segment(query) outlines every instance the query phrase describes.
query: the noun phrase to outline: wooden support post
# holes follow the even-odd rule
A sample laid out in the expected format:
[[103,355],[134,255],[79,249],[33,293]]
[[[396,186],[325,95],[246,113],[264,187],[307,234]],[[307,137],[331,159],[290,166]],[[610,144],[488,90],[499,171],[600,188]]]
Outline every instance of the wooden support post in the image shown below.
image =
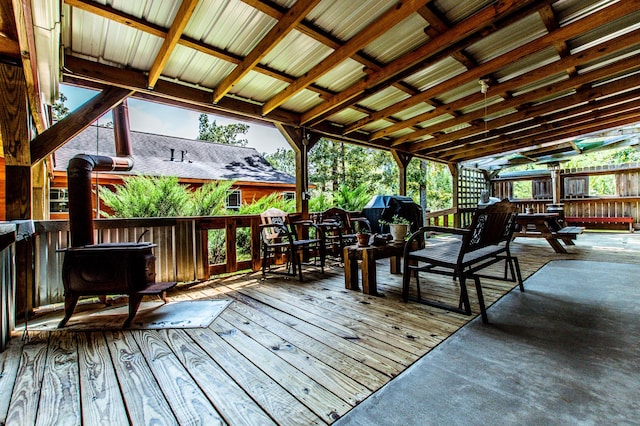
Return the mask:
[[[450,172],[452,176],[452,208],[456,211],[459,206],[459,187],[458,189],[459,181],[459,169],[457,163],[449,163],[448,165]],[[454,222],[453,226],[457,228],[461,227],[461,217],[459,212],[454,213]]]
[[302,213],[304,218],[308,218],[308,198],[309,194],[308,183],[308,151],[319,141],[320,136],[314,133],[306,133],[300,128],[295,128],[288,126],[276,124],[276,126],[281,132],[294,151],[296,156],[296,210]]
[[[5,157],[6,193],[6,220],[32,220],[30,135],[29,128],[29,108],[27,102],[28,97],[24,74],[21,68],[0,63],[0,99],[3,106],[0,110],[0,129]],[[33,281],[32,254],[32,243],[29,237],[16,242],[16,317],[22,317],[30,313],[33,306],[32,285]]]
[[407,172],[407,167],[409,163],[413,157],[413,155],[395,150],[391,150],[391,153],[398,166],[399,174],[399,195],[406,196],[406,192],[407,184],[406,186]]
[[556,204],[560,203],[561,195],[561,183],[560,170],[559,166],[555,166],[551,168],[552,190],[552,196],[553,204]]

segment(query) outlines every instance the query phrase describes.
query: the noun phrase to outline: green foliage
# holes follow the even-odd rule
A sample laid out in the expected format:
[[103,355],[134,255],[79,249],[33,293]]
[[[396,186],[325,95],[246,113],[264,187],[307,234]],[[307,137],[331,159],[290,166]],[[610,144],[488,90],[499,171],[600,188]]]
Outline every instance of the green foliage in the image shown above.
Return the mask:
[[68,115],[70,111],[68,107],[64,104],[67,100],[66,96],[61,92],[59,98],[52,107],[52,113],[54,121],[59,121]]
[[287,200],[285,201],[280,193],[272,193],[249,204],[243,204],[238,213],[241,214],[259,214],[267,210],[268,208],[273,207],[280,209],[286,212],[294,212],[296,208],[295,200]]
[[[124,178],[122,185],[115,185],[115,191],[111,191],[105,188],[100,189],[100,198],[103,204],[110,208],[114,212],[113,217],[125,218],[142,217],[166,217],[216,215],[225,213],[226,192],[233,186],[233,181],[217,182],[210,182],[192,192],[187,186],[179,184],[177,177],[162,177],[134,176]],[[104,211],[103,215],[108,216]]]
[[532,180],[522,180],[520,181],[514,181],[513,186],[513,199],[530,199],[533,197]]
[[275,153],[263,155],[268,162],[271,166],[280,171],[291,175],[295,176],[296,169],[295,160],[295,153],[292,149],[278,148]]
[[209,182],[203,185],[190,194],[190,199],[188,204],[185,208],[184,215],[189,216],[207,216],[222,215],[227,213],[225,206],[227,192],[233,187],[234,181],[222,181],[220,182]]
[[124,178],[124,185],[115,185],[115,193],[103,188],[100,192],[100,198],[104,204],[114,211],[113,217],[127,218],[142,217],[170,217],[183,215],[183,207],[188,204],[189,198],[184,187],[178,183],[177,177],[157,177],[135,176]]
[[597,151],[575,156],[570,160],[562,165],[563,168],[572,168],[587,167],[608,164],[622,164],[627,163],[640,162],[640,151],[633,147],[620,148],[622,149]]
[[[397,194],[399,190],[398,185],[398,169],[395,161],[389,152],[334,142],[323,138],[309,151],[309,182],[316,186],[309,203],[310,211],[323,211],[332,206],[339,206],[348,210],[360,210],[375,194]],[[427,196],[427,208],[434,210],[452,207],[452,181],[450,173],[446,165],[428,162],[426,173],[420,169],[420,160],[411,160],[407,170],[407,193],[415,200],[419,200],[421,189]],[[272,166],[281,171],[295,175],[295,156],[292,150],[279,149],[276,153],[266,157]]]
[[393,224],[406,225],[410,225],[411,223],[409,220],[396,214],[394,215],[393,215],[390,221],[387,221],[383,219],[380,219],[379,222],[380,224],[384,224],[388,225]]
[[312,190],[311,193],[311,198],[309,201],[309,211],[316,212],[321,212],[326,210],[334,206],[333,197],[331,193],[323,192],[319,190]]
[[602,196],[603,195],[616,195],[615,181],[615,177],[611,174],[612,175],[595,175],[589,177],[589,194],[592,195]]
[[245,124],[237,123],[226,125],[218,125],[214,119],[210,124],[207,114],[201,114],[199,117],[199,132],[198,139],[201,140],[224,144],[240,146],[247,146],[249,140],[245,139],[237,139],[239,134],[246,134],[249,129],[249,126]]
[[363,183],[352,189],[348,188],[347,185],[341,185],[338,190],[333,195],[334,205],[348,211],[361,211],[371,198],[371,194],[367,190],[367,186]]

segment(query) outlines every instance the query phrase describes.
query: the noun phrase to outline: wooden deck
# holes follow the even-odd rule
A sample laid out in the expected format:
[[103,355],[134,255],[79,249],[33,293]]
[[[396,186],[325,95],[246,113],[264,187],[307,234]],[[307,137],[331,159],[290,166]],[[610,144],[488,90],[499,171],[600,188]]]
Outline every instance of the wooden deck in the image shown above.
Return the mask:
[[[168,294],[172,300],[191,299],[231,298],[234,302],[207,328],[151,330],[75,332],[65,331],[41,332],[30,330],[28,342],[22,341],[19,329],[4,353],[0,354],[0,424],[17,425],[44,424],[69,425],[172,424],[331,424],[469,321],[470,317],[400,300],[401,277],[389,274],[389,260],[378,260],[378,287],[385,297],[375,297],[344,289],[343,270],[337,266],[327,268],[325,275],[315,272],[306,275],[309,279],[304,283],[272,276],[262,282],[259,274],[235,276],[182,287]],[[636,263],[640,252],[640,234],[584,233],[568,248],[569,254],[557,254],[542,240],[516,239],[512,248],[520,260],[524,278],[550,260],[577,259],[614,262]],[[458,296],[455,285],[445,277],[441,277],[429,292],[445,301],[456,303]],[[515,284],[483,279],[486,302],[492,303],[512,288]],[[478,313],[475,292],[470,286],[474,316]],[[84,304],[79,309],[93,309],[94,305]],[[62,311],[46,314],[62,317]]]

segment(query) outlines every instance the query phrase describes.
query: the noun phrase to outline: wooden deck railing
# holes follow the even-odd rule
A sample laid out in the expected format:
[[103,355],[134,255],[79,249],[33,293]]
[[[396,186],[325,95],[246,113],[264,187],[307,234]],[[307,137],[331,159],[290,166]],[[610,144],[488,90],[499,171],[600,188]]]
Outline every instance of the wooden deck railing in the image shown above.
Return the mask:
[[[578,198],[564,199],[560,202],[564,205],[564,212],[565,216],[578,217],[633,217],[635,225],[640,223],[640,197],[600,197]],[[524,212],[528,208],[532,208],[534,212],[546,212],[547,205],[552,204],[552,200],[517,200],[513,201],[520,206],[520,211]]]
[[[153,251],[156,258],[156,280],[186,282],[209,278],[213,274],[231,273],[247,269],[258,270],[260,266],[259,229],[259,215],[245,215],[238,216],[126,219],[99,219],[94,221],[96,243],[130,242],[141,241],[157,244]],[[33,291],[33,307],[63,302],[62,264],[64,251],[70,243],[68,221],[37,221],[34,242],[35,264],[35,281]],[[220,243],[225,245],[223,262],[210,265],[208,261],[208,230],[224,230],[224,236]],[[237,230],[246,227],[249,231],[251,246],[249,260],[238,260]]]

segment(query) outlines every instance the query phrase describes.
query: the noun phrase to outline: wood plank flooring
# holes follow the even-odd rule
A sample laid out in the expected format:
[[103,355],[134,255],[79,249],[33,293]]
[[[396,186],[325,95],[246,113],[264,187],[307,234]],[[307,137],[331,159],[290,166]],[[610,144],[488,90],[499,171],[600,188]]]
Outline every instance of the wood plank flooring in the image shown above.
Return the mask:
[[[226,298],[234,302],[207,328],[150,330],[69,332],[64,330],[48,332],[29,330],[29,340],[23,340],[18,329],[7,350],[0,354],[0,425],[184,424],[283,425],[331,424],[469,321],[470,317],[418,304],[401,302],[401,276],[390,275],[388,259],[377,262],[378,284],[383,297],[374,297],[345,289],[342,269],[338,266],[328,267],[324,276],[318,271],[307,272],[305,282],[270,275],[264,282],[259,274],[241,275],[189,285],[183,285],[168,294],[171,300]],[[636,263],[640,255],[640,234],[585,233],[568,249],[569,255],[557,255],[544,240],[516,239],[512,246],[525,278],[552,259],[580,259],[598,261]],[[424,276],[423,294],[457,305],[458,285],[445,277]],[[514,287],[514,283],[484,279],[483,288],[489,305]],[[39,321],[62,316],[62,311],[44,312],[31,321],[32,328]],[[479,312],[472,284],[469,289],[474,317]],[[78,310],[100,309],[102,305],[83,303]]]

